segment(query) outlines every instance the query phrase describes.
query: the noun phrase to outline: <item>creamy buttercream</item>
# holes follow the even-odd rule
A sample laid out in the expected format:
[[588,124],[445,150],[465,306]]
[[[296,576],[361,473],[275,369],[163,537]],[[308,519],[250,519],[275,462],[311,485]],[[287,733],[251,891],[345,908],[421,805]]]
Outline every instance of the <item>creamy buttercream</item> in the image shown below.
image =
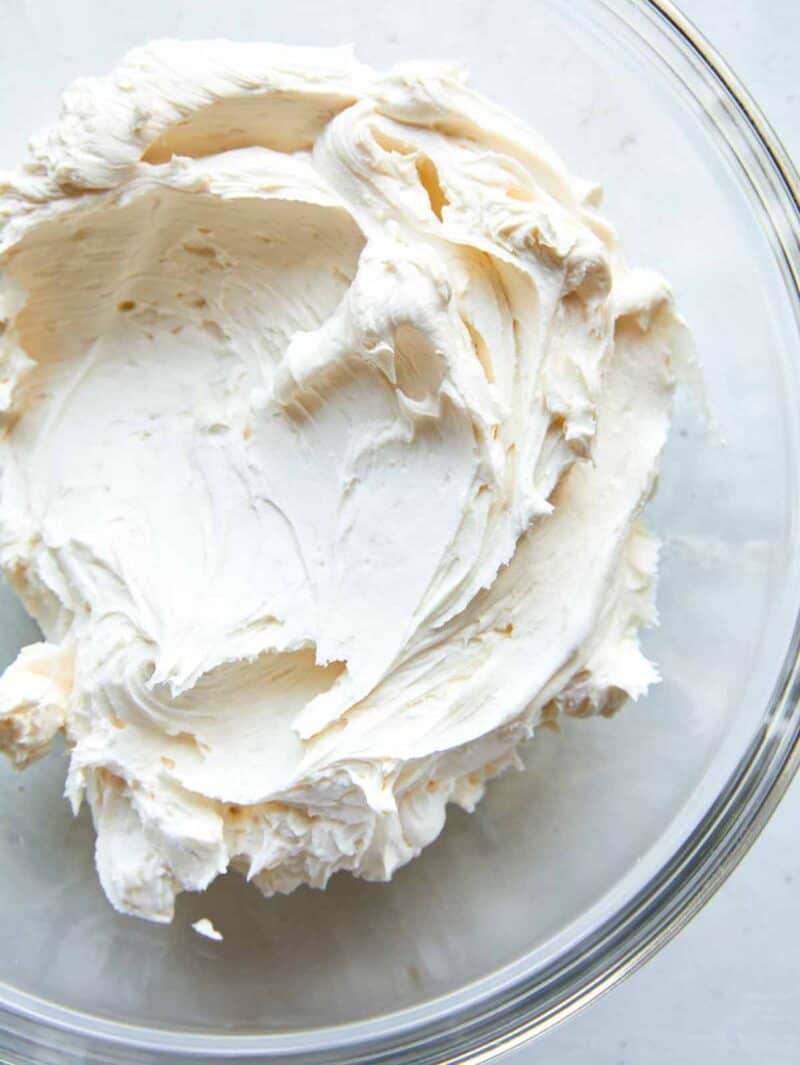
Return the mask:
[[269,893],[325,883],[337,869],[384,880],[439,834],[448,802],[472,809],[489,778],[517,763],[520,743],[560,714],[610,713],[657,678],[638,646],[638,628],[652,619],[657,546],[639,523],[669,426],[675,359],[686,342],[667,285],[654,274],[628,269],[598,208],[598,189],[572,177],[552,150],[523,124],[466,87],[462,71],[443,65],[408,64],[381,75],[355,62],[350,51],[167,40],[133,51],[109,77],[79,80],[65,94],[59,122],[32,141],[25,164],[0,180],[0,470],[0,565],[45,635],[22,651],[0,680],[0,744],[20,767],[42,754],[56,733],[65,732],[70,756],[66,792],[75,810],[87,799],[97,828],[97,870],[110,901],[123,912],[168,922],[178,891],[201,890],[231,866]]

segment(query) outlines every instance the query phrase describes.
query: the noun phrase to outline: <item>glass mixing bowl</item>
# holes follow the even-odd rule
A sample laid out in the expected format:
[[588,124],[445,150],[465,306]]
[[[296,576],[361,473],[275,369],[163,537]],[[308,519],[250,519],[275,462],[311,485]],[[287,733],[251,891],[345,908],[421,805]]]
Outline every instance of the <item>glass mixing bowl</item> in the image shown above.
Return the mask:
[[[566,721],[558,734],[544,732],[529,746],[527,771],[498,780],[474,816],[453,812],[441,839],[386,886],[336,876],[329,889],[265,901],[237,875],[218,881],[206,896],[183,896],[171,928],[117,916],[103,898],[92,864],[92,831],[85,815],[74,821],[61,797],[65,762],[58,752],[22,776],[0,768],[0,1058],[13,1062],[153,1062],[236,1058],[309,1063],[480,1061],[567,1016],[637,966],[689,919],[735,864],[774,807],[798,760],[797,662],[800,561],[798,534],[800,235],[796,174],[757,110],[714,53],[670,4],[628,0],[378,2],[297,0],[292,3],[139,0],[134,4],[31,2],[4,6],[0,59],[1,163],[14,163],[27,132],[52,118],[59,89],[76,74],[104,71],[129,47],[155,36],[218,36],[324,44],[354,41],[361,58],[379,67],[409,57],[452,57],[470,65],[474,84],[531,122],[556,145],[576,173],[606,185],[606,212],[619,227],[630,261],[659,268],[673,283],[703,359],[717,429],[710,434],[682,396],[650,520],[665,541],[659,597],[662,625],[645,639],[665,681],[613,720]],[[0,598],[0,655],[4,664],[36,633],[9,592]],[[224,943],[209,943],[189,927],[206,915],[225,933]]]

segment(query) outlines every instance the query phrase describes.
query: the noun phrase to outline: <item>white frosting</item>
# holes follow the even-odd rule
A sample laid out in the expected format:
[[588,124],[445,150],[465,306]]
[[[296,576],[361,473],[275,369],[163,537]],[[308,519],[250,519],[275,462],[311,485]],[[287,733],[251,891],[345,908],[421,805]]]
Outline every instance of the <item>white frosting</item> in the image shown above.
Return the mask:
[[88,798],[97,831],[97,866],[107,896],[121,911],[167,922],[178,891],[202,889],[231,865],[268,893],[324,883],[337,869],[383,880],[438,835],[448,801],[472,809],[489,777],[518,762],[518,744],[560,713],[609,713],[657,676],[638,648],[637,629],[651,619],[657,548],[638,522],[668,429],[673,383],[670,361],[684,339],[662,280],[625,268],[608,225],[596,214],[597,190],[571,177],[554,153],[522,124],[465,87],[462,73],[448,67],[414,63],[381,76],[357,64],[348,51],[167,40],[131,53],[109,78],[79,80],[65,95],[59,122],[34,140],[24,166],[0,179],[0,418],[0,564],[44,632],[45,642],[24,649],[0,681],[0,743],[19,766],[40,755],[60,729],[70,746],[67,793],[75,808]]
[[195,932],[205,938],[219,942],[223,940],[223,935],[219,932],[208,918],[202,918],[192,923],[192,927]]

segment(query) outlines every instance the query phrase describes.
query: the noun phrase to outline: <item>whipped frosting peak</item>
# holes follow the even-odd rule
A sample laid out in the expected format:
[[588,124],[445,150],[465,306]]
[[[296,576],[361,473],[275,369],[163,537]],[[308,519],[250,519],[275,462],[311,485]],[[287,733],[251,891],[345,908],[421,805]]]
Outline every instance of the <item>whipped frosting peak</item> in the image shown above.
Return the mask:
[[554,152],[524,125],[471,90],[457,68],[420,62],[381,75],[356,62],[349,50],[163,40],[130,53],[109,77],[79,80],[66,92],[57,124],[34,139],[21,168],[0,177],[0,566],[43,631],[43,642],[24,648],[0,680],[0,745],[19,767],[42,755],[57,732],[69,739],[67,794],[75,809],[88,800],[96,826],[98,875],[111,902],[123,912],[168,922],[178,891],[203,889],[229,867],[248,875],[266,894],[325,883],[338,870],[383,880],[437,836],[451,801],[471,810],[489,778],[518,763],[520,743],[560,714],[610,713],[657,678],[638,646],[638,629],[652,620],[657,545],[640,523],[669,425],[674,376],[670,361],[684,343],[684,328],[661,278],[626,267],[592,186],[571,176]]

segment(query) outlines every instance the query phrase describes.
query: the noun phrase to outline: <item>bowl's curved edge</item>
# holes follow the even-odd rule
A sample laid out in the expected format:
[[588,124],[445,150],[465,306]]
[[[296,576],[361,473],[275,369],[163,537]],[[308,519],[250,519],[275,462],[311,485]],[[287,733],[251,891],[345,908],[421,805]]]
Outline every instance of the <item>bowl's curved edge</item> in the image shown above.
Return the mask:
[[[620,941],[614,964],[601,970],[586,963],[586,950],[574,964],[560,965],[559,983],[553,985],[550,1004],[533,1003],[534,988],[525,980],[461,1011],[452,1012],[435,1022],[374,1041],[343,1042],[338,1050],[267,1053],[249,1038],[209,1040],[207,1053],[168,1047],[146,1049],[110,1036],[52,1021],[45,1022],[56,1038],[44,1045],[45,1057],[40,1055],[34,1030],[44,1020],[33,1011],[0,1009],[0,1027],[16,1040],[10,1065],[91,1060],[115,1065],[130,1060],[145,1062],[192,1060],[198,1065],[217,1065],[225,1058],[261,1062],[281,1060],[306,1065],[399,1065],[480,1065],[518,1047],[569,1018],[636,971],[691,921],[731,874],[764,829],[800,766],[800,715],[795,712],[800,701],[800,621],[798,617],[773,700],[771,718],[753,742],[727,786],[675,859],[629,903],[610,929],[599,930],[588,951],[599,955],[613,938]],[[677,37],[709,73],[772,163],[800,230],[800,173],[776,133],[738,77],[705,37],[671,0],[644,0],[651,15],[662,23],[662,31]],[[800,251],[782,242],[786,262],[800,301]],[[771,763],[770,779],[752,781],[752,768]],[[573,987],[567,998],[558,994],[571,977]],[[97,1041],[100,1054],[88,1056],[89,1043]],[[576,965],[585,971],[584,978],[575,980]],[[630,942],[633,928],[640,929],[635,942]],[[681,888],[674,884],[681,871]]]
[[[800,724],[798,720],[786,749],[783,762],[767,792],[752,809],[750,818],[716,867],[710,869],[682,910],[676,913],[638,952],[564,1008],[557,1016],[519,1026],[492,1046],[473,1054],[447,1059],[447,1065],[480,1065],[523,1045],[536,1036],[562,1023],[638,970],[686,927],[716,893],[750,850],[771,818],[800,768]],[[800,172],[777,133],[739,77],[709,40],[672,0],[646,0],[649,6],[706,66],[729,97],[771,159],[800,219]],[[800,701],[800,622],[799,618],[787,660],[793,663],[783,686],[783,704],[790,709]],[[800,256],[791,253],[786,258],[796,286],[800,293]]]

